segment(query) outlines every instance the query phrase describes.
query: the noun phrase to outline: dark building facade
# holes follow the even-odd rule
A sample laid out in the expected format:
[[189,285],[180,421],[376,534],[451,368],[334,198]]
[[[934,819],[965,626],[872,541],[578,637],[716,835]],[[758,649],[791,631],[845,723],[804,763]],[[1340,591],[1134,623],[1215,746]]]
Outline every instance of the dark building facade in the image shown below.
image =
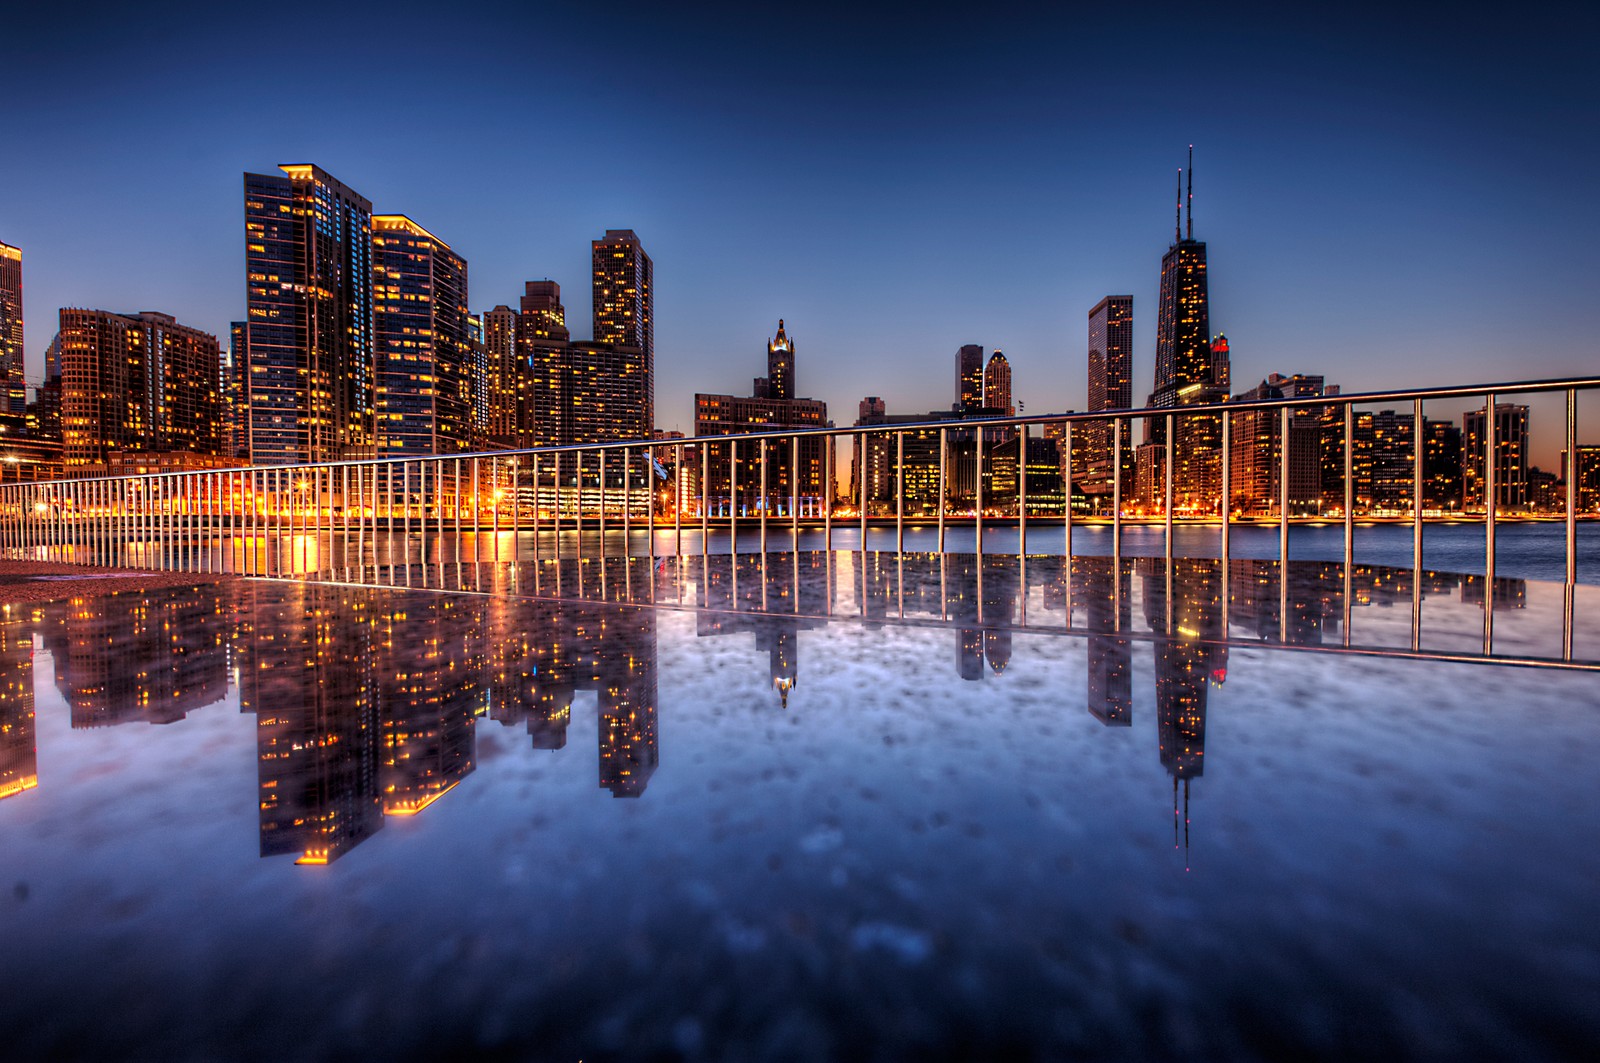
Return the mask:
[[376,352],[376,452],[381,458],[462,452],[474,449],[472,376],[473,340],[468,303],[468,264],[444,242],[405,215],[372,216],[373,334]]
[[313,164],[281,165],[282,174],[244,174],[248,350],[247,396],[251,461],[259,465],[369,457],[375,453],[376,365],[373,324],[372,204]]
[[955,368],[954,407],[957,411],[973,411],[983,406],[984,374],[984,351],[982,345],[968,344],[960,347],[956,353]]
[[[1133,300],[1132,295],[1106,296],[1090,310],[1088,317],[1087,395],[1089,412],[1127,409],[1132,406]],[[1080,426],[1081,442],[1074,446],[1074,473],[1085,493],[1096,499],[1112,496],[1116,470],[1113,465],[1113,424],[1109,422],[1086,422]],[[1117,453],[1125,491],[1133,487],[1133,452],[1131,448],[1131,423],[1124,421]]]

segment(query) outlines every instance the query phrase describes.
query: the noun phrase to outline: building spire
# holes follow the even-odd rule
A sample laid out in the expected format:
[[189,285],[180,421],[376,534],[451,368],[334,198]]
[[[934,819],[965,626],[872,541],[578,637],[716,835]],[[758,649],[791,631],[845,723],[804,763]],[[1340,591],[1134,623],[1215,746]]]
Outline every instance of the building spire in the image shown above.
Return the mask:
[[1175,207],[1175,242],[1182,241],[1182,214],[1183,192],[1183,169],[1179,168],[1177,176],[1177,191]]
[[1192,204],[1193,195],[1192,190],[1193,166],[1192,160],[1193,154],[1193,147],[1192,143],[1189,147],[1188,158],[1188,198],[1187,238],[1192,241],[1193,237]]

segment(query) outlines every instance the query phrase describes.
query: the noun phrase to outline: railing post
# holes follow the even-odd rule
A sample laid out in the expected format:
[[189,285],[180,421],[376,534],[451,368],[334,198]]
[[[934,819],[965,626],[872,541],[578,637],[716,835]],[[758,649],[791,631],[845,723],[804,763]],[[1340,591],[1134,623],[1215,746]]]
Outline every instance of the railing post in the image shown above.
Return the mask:
[[1280,512],[1279,543],[1280,577],[1286,581],[1289,543],[1289,475],[1290,467],[1289,456],[1291,407],[1285,406],[1280,409],[1279,428],[1280,449],[1279,459],[1279,508]]
[[[1112,432],[1113,500],[1113,557],[1120,560],[1121,552],[1122,520],[1121,431],[1123,420],[1120,416],[1113,419]],[[1167,464],[1168,483],[1170,488],[1172,470],[1170,460]]]
[[[1223,568],[1226,572],[1230,560],[1231,548],[1231,411],[1224,410],[1221,415],[1221,483],[1222,487],[1220,505],[1221,524],[1220,539],[1220,556]],[[1228,603],[1224,600],[1224,614]]]
[[1424,470],[1425,420],[1423,401],[1416,398],[1413,405],[1413,545],[1412,557],[1413,577],[1412,612],[1412,640],[1411,647],[1414,652],[1420,649],[1421,595],[1421,580],[1424,527],[1423,520],[1425,488]]
[[1347,575],[1353,567],[1353,519],[1354,497],[1353,466],[1353,438],[1354,422],[1353,403],[1347,400],[1343,405],[1343,420],[1344,424],[1343,443],[1344,499],[1343,505],[1344,515],[1343,527],[1344,535],[1344,565]]
[[[981,427],[974,432],[975,444],[976,473],[975,490],[975,553],[981,559],[983,534],[983,482],[984,432]],[[981,580],[981,560],[979,564],[979,576]],[[980,601],[980,620],[981,618],[981,599]]]
[[[792,548],[796,566],[798,566],[801,490],[800,485],[800,437],[797,433],[791,439],[791,460],[790,495],[789,499],[791,522]],[[799,598],[797,594],[795,600],[797,609]]]
[[1566,391],[1566,442],[1567,465],[1564,478],[1566,487],[1565,510],[1565,582],[1570,585],[1576,583],[1576,535],[1577,483],[1579,472],[1577,433],[1576,390],[1570,387]]
[[897,454],[896,528],[897,554],[904,554],[904,501],[905,497],[904,452],[904,431],[896,432]]
[[[828,433],[825,440],[823,497],[824,505],[824,527],[825,553],[830,572],[832,563],[832,507],[835,491],[835,480],[834,465],[836,458],[836,441],[832,433]],[[831,598],[829,598],[829,609],[831,614]]]
[[[857,462],[859,522],[863,570],[863,580],[865,580],[865,574],[867,543],[867,484],[866,469],[868,464],[869,434],[865,431],[858,435],[860,457]],[[863,590],[863,609],[865,609],[865,590]]]
[[768,472],[769,458],[769,441],[764,438],[760,440],[761,453],[760,472],[760,542],[761,552],[764,560],[766,555],[768,538],[767,528],[768,524],[769,492]]
[[730,555],[733,559],[732,569],[736,574],[737,542],[737,499],[738,495],[737,442],[730,439],[729,444],[730,481],[729,496],[729,513]]
[[700,511],[702,558],[708,554],[709,530],[709,488],[710,444],[702,442],[698,444],[701,459],[702,471],[699,484],[698,505]]
[[1066,578],[1070,601],[1070,576],[1072,552],[1072,479],[1073,475],[1072,450],[1073,421],[1067,420],[1063,422],[1064,456],[1062,460],[1064,495],[1064,551]]
[[1496,448],[1497,424],[1496,395],[1492,391],[1486,395],[1485,412],[1485,574],[1484,597],[1484,655],[1492,652],[1493,604],[1496,554],[1495,543],[1495,528],[1497,503]]
[[684,499],[682,489],[683,478],[684,443],[678,442],[675,446],[671,495],[674,513],[675,557],[682,557],[682,512]]
[[[1165,556],[1169,570],[1175,553],[1173,541],[1174,530],[1173,515],[1174,503],[1175,419],[1173,413],[1166,413],[1165,418],[1164,483],[1164,501],[1163,505],[1164,519]],[[1116,460],[1120,469],[1121,451],[1121,438],[1119,429],[1116,443],[1117,451]]]
[[945,550],[945,528],[947,485],[947,458],[948,428],[939,427],[939,460],[938,483],[937,524],[938,550],[942,556]]
[[1029,432],[1029,426],[1023,423],[1018,440],[1018,509],[1019,531],[1019,556],[1026,557],[1027,533],[1027,467]]

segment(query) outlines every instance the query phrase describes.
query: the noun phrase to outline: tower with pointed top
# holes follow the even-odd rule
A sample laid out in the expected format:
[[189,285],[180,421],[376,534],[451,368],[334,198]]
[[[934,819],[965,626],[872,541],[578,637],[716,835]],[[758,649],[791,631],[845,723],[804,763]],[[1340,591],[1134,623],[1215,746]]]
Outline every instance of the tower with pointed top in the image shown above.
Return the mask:
[[767,398],[780,400],[787,400],[795,398],[795,352],[793,343],[786,335],[784,321],[780,318],[776,336],[767,343],[767,362],[768,372],[765,382]]
[[[1219,360],[1211,345],[1206,242],[1194,240],[1192,209],[1192,144],[1189,151],[1187,211],[1184,190],[1185,172],[1179,169],[1174,240],[1162,259],[1158,307],[1154,386],[1147,405],[1158,409],[1225,402],[1228,396],[1228,367],[1225,353]],[[1191,512],[1215,510],[1221,489],[1220,420],[1214,415],[1181,418],[1177,421],[1173,471],[1175,509]],[[1147,421],[1147,442],[1164,443],[1165,424],[1160,418]]]

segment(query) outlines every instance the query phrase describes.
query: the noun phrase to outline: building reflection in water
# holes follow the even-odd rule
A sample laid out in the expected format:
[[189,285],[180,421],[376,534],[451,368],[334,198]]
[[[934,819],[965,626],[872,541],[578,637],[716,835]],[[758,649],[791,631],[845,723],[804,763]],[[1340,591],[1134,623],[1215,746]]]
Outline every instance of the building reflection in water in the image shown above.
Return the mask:
[[173,588],[158,594],[126,592],[47,603],[39,610],[44,647],[51,652],[55,667],[54,682],[70,706],[72,728],[90,728],[137,722],[168,724],[184,718],[189,712],[221,702],[228,690],[228,653],[234,584],[206,584]]
[[[555,598],[414,593],[304,582],[210,584],[12,607],[0,615],[0,799],[37,787],[33,652],[40,644],[52,654],[55,680],[77,729],[133,722],[169,723],[223,698],[236,659],[242,710],[256,716],[261,855],[294,854],[300,863],[330,863],[381,829],[386,815],[415,815],[474,772],[477,718],[525,728],[534,750],[564,749],[577,692],[596,692],[598,784],[616,797],[640,797],[659,764],[657,620],[649,601],[681,601],[688,585],[697,592],[696,633],[702,637],[748,634],[766,654],[775,703],[783,708],[800,682],[800,633],[829,623],[840,555],[804,552],[687,558],[655,564],[643,558],[543,562],[537,582]],[[943,621],[955,635],[957,675],[970,681],[1005,673],[1032,588],[1038,588],[1050,629],[1072,628],[1087,639],[1087,710],[1108,727],[1133,723],[1133,644],[1151,643],[1159,761],[1173,781],[1175,842],[1186,847],[1190,783],[1203,775],[1208,698],[1227,678],[1229,637],[1310,645],[1341,640],[1349,606],[1406,607],[1418,599],[1448,597],[1501,611],[1526,607],[1524,582],[1372,567],[1309,562],[1292,566],[1285,585],[1277,563],[1235,559],[1225,572],[1216,560],[1074,557],[853,554],[853,599],[869,627],[901,618]],[[1138,575],[1143,628],[1133,629],[1134,575]]]
[[383,819],[379,778],[381,731],[377,645],[370,592],[310,583],[248,587],[254,636],[243,645],[241,711],[254,712],[257,719],[260,855],[298,854],[297,863],[326,864],[345,854],[381,828]]
[[830,555],[818,552],[705,556],[699,563],[698,598],[702,607],[696,616],[696,636],[701,637],[752,633],[756,648],[768,652],[770,680],[780,708],[787,708],[789,695],[799,682],[799,632],[826,626],[826,594],[831,582]]
[[1132,700],[1132,663],[1131,640],[1124,634],[1130,627],[1132,561],[1101,557],[1083,557],[1074,560],[1071,573],[1072,597],[1083,609],[1089,634],[1086,639],[1087,663],[1087,709],[1094,717],[1107,726],[1131,726],[1133,717]]
[[525,725],[535,749],[564,749],[576,692],[594,690],[599,718],[598,744],[599,785],[617,798],[642,796],[659,762],[657,614],[650,608],[607,603],[606,599],[624,602],[636,586],[641,597],[653,592],[654,568],[644,559],[611,558],[606,560],[549,562],[541,568],[540,581],[546,592],[580,594],[594,590],[604,599],[596,602],[568,599],[493,599],[490,603],[490,715],[505,726]]
[[22,606],[7,606],[0,615],[0,801],[36,787],[38,782],[35,728],[33,649],[33,620]]

